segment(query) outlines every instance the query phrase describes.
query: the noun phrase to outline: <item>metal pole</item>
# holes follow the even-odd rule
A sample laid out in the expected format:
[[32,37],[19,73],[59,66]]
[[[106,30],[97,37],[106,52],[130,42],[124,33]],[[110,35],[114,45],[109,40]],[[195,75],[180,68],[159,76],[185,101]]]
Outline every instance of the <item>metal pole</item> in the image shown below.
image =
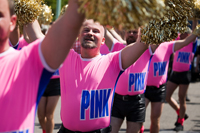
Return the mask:
[[57,0],[56,13],[56,20],[58,18],[61,10],[61,1],[63,0]]

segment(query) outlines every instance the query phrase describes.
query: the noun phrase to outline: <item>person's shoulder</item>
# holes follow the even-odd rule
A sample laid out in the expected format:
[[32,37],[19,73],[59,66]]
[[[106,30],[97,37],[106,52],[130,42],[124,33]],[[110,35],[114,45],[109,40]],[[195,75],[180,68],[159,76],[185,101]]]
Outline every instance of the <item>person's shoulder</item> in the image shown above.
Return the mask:
[[169,41],[161,43],[160,45],[167,45],[165,46],[169,45],[172,45],[176,43],[176,40],[172,40],[174,41]]

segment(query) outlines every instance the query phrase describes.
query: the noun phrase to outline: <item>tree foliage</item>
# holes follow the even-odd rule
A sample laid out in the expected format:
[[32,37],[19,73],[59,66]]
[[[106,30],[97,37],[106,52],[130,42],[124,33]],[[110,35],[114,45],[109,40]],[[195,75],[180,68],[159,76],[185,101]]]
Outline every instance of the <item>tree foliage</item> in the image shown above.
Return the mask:
[[[56,9],[57,5],[56,7],[57,1],[58,0],[44,0],[46,5],[51,6],[52,10],[53,15],[54,13],[53,20],[57,19],[56,18]],[[64,5],[68,4],[68,0],[61,0],[61,10]]]

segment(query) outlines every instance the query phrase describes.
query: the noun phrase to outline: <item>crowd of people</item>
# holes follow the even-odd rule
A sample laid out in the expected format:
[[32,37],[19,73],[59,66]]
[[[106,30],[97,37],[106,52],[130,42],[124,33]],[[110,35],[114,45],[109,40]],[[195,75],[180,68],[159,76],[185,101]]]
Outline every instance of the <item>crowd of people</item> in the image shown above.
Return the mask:
[[[199,67],[200,51],[196,52],[197,44],[197,36],[189,29],[184,33],[180,34],[178,38],[169,42],[165,42],[158,45],[152,44],[148,45],[141,41],[141,32],[140,28],[127,30],[124,36],[113,28],[111,29],[96,22],[91,19],[85,19],[84,14],[78,12],[78,0],[69,0],[66,12],[53,23],[49,26],[48,30],[43,30],[37,20],[28,24],[23,26],[23,34],[20,36],[19,27],[16,25],[17,17],[14,12],[14,5],[13,0],[0,0],[0,82],[1,86],[0,93],[0,105],[1,111],[0,132],[5,133],[9,132],[34,133],[34,121],[37,110],[39,122],[42,128],[42,133],[52,133],[54,128],[54,112],[59,99],[61,96],[61,117],[62,125],[57,133],[74,133],[78,132],[101,133],[118,133],[125,118],[127,122],[126,133],[143,133],[145,128],[143,124],[145,121],[147,107],[151,102],[151,120],[150,133],[158,133],[160,129],[160,118],[162,113],[163,105],[165,101],[174,109],[177,114],[177,119],[175,122],[175,131],[180,131],[184,130],[184,121],[189,117],[186,113],[186,98],[189,84],[191,81],[191,66],[195,52],[198,56],[196,66]],[[171,96],[179,85],[179,105]],[[168,78],[168,69],[171,55],[173,56],[172,72]],[[198,25],[195,21],[194,28]],[[194,72],[199,73],[198,68]]]

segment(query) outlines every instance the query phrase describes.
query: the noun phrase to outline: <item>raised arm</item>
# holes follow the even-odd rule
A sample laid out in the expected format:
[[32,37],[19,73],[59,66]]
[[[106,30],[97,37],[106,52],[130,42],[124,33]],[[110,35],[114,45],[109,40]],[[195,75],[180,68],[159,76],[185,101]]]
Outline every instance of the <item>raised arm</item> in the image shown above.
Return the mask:
[[192,42],[194,42],[197,36],[193,34],[192,34],[183,40],[179,40],[175,42],[174,51],[174,52],[178,50],[191,43]]
[[110,49],[108,50],[111,50],[113,43],[114,39],[113,35],[109,32],[110,31],[105,28],[105,42],[106,46]]
[[198,23],[198,21],[199,20],[195,19],[191,21],[193,22],[192,26],[192,31],[195,29]]
[[111,50],[114,40],[115,39],[124,44],[126,44],[126,41],[123,40],[117,32],[113,29],[108,30],[108,29],[105,28],[105,43],[109,49],[110,50]]
[[141,34],[139,29],[137,41],[134,43],[127,46],[122,50],[121,54],[122,68],[125,69],[127,68],[135,62],[145,51],[146,50],[148,49],[148,45],[144,44],[145,43],[140,42],[141,38]]
[[[69,0],[68,3],[68,7],[65,13],[59,19],[55,21],[49,29],[43,41],[42,40],[41,49],[42,53],[47,64],[53,69],[57,69],[62,63],[65,59],[74,42],[75,41],[84,20],[84,15],[79,13],[78,12],[78,0]],[[31,42],[34,41],[39,38],[43,38],[44,36],[41,31],[39,24],[37,20],[32,23],[25,26],[28,37]]]
[[113,37],[119,41],[120,42],[124,44],[126,44],[126,41],[122,39],[122,37],[116,32],[114,28],[110,29],[109,31],[113,36]]
[[78,12],[78,0],[69,0],[68,7],[66,11],[63,16],[56,21],[50,28],[43,41],[41,47],[42,52],[45,59],[49,66],[54,69],[57,69],[60,65],[65,59],[68,53],[76,39],[79,33],[79,31],[81,27],[84,20],[84,15],[79,13]]
[[37,20],[35,20],[35,21],[26,25],[24,25],[23,30],[23,34],[25,38],[25,40],[29,43],[30,43],[40,38],[43,38],[44,36],[44,35],[41,30],[41,28]]

